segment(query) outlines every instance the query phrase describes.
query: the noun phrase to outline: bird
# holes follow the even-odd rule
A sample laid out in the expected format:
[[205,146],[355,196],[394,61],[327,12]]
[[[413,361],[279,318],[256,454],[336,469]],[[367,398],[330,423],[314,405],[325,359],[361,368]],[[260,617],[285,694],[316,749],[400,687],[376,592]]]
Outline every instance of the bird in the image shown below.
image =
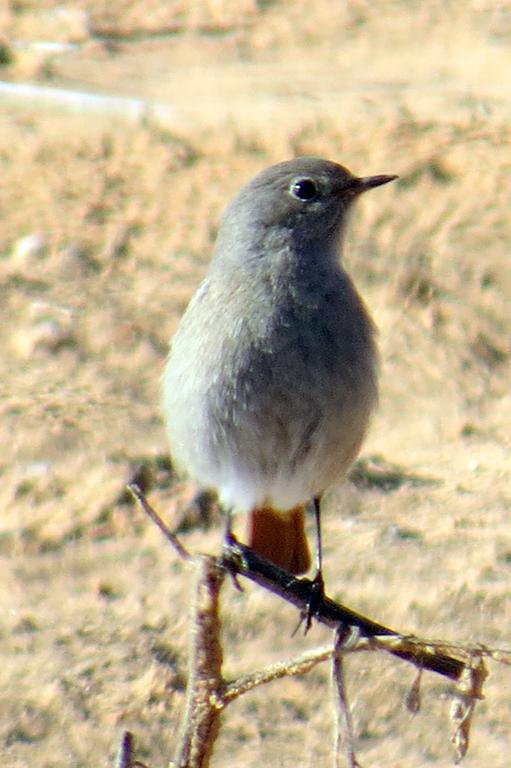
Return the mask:
[[316,571],[321,578],[320,501],[326,491],[347,474],[362,445],[378,396],[378,357],[375,326],[341,259],[349,212],[360,194],[398,178],[394,175],[356,176],[342,165],[326,159],[306,156],[284,161],[264,169],[235,195],[222,216],[207,274],[186,309],[173,338],[163,377],[163,411],[173,464],[199,486],[216,492],[222,509],[248,515],[247,544],[261,557],[295,575],[306,573],[312,564],[305,526],[305,512],[311,505],[315,513],[317,533]]

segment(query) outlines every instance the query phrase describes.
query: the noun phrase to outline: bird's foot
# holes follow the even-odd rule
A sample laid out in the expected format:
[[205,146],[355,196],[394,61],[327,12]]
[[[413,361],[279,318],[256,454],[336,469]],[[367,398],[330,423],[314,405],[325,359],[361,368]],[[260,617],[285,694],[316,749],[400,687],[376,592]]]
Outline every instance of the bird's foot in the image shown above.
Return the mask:
[[235,547],[238,542],[229,526],[225,531],[224,534],[222,553],[219,558],[219,563],[221,566],[228,574],[235,589],[240,592],[244,591],[238,579],[238,573],[235,565],[233,562],[233,558],[239,557],[234,550]]
[[295,629],[292,634],[294,636],[302,625],[304,625],[304,635],[307,634],[312,624],[312,621],[316,614],[319,606],[325,597],[325,588],[323,576],[321,570],[318,570],[310,583],[310,590],[305,608],[301,612],[299,621]]

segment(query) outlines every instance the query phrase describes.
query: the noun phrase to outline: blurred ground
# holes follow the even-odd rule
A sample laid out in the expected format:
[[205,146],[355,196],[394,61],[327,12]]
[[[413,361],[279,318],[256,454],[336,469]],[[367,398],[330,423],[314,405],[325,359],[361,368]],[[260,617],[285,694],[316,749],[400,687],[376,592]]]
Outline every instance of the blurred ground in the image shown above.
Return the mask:
[[[0,731],[3,765],[48,767],[111,765],[117,736],[124,727],[133,730],[140,744],[138,757],[153,768],[167,764],[185,695],[188,602],[192,576],[123,493],[124,484],[140,461],[150,465],[156,478],[150,499],[175,524],[194,491],[167,472],[158,387],[169,338],[208,261],[219,213],[234,191],[263,166],[297,154],[312,153],[341,161],[358,174],[398,173],[401,181],[363,200],[352,222],[346,259],[379,326],[382,357],[381,406],[362,454],[399,465],[404,481],[381,486],[349,483],[331,493],[325,518],[326,574],[329,592],[357,610],[410,633],[506,647],[511,623],[511,599],[509,327],[511,222],[510,93],[506,78],[511,50],[511,6],[506,2],[325,2],[150,2],[90,0],[66,6],[26,0],[1,9],[3,79],[146,99],[172,108],[137,120],[2,100],[0,139],[0,378],[1,610]],[[227,710],[213,765],[330,766],[332,721],[327,669],[319,668],[305,678],[276,683],[243,698]],[[364,767],[449,765],[448,687],[426,675],[422,710],[412,721],[401,704],[414,670],[384,657],[361,655],[348,662],[359,757]],[[250,670],[328,640],[322,628],[291,639],[295,612],[250,585],[241,595],[226,585],[223,606],[228,673]],[[493,666],[484,700],[478,706],[466,768],[507,765],[511,724],[510,673]],[[220,529],[192,527],[182,538],[192,550],[217,552]]]

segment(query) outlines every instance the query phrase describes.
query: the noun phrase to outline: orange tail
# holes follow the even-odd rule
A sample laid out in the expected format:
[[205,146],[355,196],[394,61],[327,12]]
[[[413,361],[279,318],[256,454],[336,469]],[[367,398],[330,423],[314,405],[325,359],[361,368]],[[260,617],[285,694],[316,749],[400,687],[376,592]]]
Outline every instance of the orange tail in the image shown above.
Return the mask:
[[305,515],[303,506],[299,506],[285,512],[276,511],[268,507],[252,510],[249,515],[248,530],[248,544],[257,553],[276,565],[297,575],[302,574],[309,569],[311,560],[305,532]]

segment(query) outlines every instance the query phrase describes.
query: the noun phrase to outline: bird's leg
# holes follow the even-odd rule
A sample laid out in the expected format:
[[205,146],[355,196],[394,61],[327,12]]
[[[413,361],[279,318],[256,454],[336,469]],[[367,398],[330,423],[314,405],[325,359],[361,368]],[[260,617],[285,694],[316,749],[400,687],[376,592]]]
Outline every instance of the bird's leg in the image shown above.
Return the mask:
[[228,506],[230,507],[224,508],[222,506],[222,510],[225,516],[224,537],[224,541],[228,544],[232,544],[235,538],[232,529],[232,507]]
[[[228,548],[236,543],[236,539],[232,531],[232,507],[222,508],[222,510],[225,515],[225,521],[223,541],[224,547]],[[238,591],[243,592],[243,589],[238,581],[237,574],[233,568],[227,565],[223,557],[221,557],[221,561],[224,567],[230,575],[233,585]]]
[[316,570],[314,582],[320,584],[323,589],[324,586],[322,571],[323,563],[322,544],[321,521],[320,503],[322,498],[316,496],[313,500],[313,506],[315,519],[316,539],[315,564]]
[[305,622],[304,632],[307,633],[310,627],[319,604],[324,599],[324,581],[322,571],[323,562],[322,547],[321,522],[320,503],[322,499],[318,496],[313,499],[312,503],[314,512],[316,533],[315,566],[315,574],[312,580],[311,590],[306,609],[305,614],[302,618]]

